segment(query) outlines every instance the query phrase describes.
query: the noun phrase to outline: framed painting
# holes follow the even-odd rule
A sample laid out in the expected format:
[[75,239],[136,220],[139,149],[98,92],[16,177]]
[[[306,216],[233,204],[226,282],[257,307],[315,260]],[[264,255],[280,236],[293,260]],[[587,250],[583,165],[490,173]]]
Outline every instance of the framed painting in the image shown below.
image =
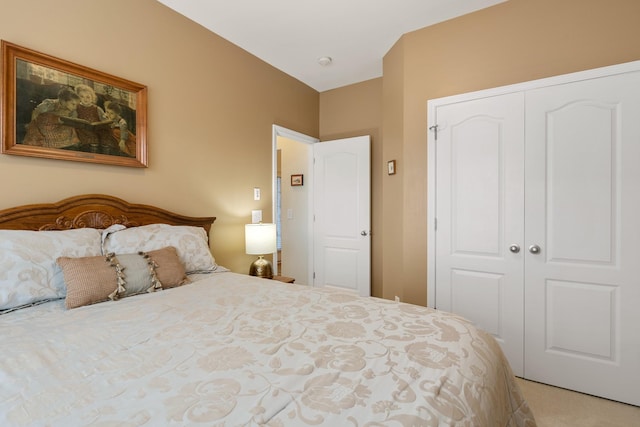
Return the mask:
[[146,86],[9,43],[1,41],[2,68],[0,91],[1,153],[7,154],[136,167],[147,167],[147,146],[146,137],[147,115],[147,91]]

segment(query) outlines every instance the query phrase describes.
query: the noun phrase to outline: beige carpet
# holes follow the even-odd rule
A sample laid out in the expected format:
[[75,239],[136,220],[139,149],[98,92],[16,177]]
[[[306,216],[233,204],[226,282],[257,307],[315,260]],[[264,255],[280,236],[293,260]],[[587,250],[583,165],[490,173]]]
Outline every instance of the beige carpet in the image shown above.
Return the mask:
[[539,427],[640,427],[640,407],[633,406],[574,392],[559,388],[517,378],[518,383],[533,413]]

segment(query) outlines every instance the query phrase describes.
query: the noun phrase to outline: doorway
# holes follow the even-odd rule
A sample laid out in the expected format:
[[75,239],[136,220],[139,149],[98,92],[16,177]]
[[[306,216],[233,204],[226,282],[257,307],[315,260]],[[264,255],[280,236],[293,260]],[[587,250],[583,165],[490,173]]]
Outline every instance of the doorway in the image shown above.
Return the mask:
[[317,139],[274,125],[273,130],[273,216],[281,233],[281,244],[279,253],[274,254],[276,268],[281,265],[278,274],[294,278],[296,283],[314,286],[329,286],[350,290],[364,296],[371,295],[371,282],[370,163],[370,136],[363,136],[343,139],[315,144]]
[[[312,197],[313,179],[313,145],[320,140],[280,126],[273,125],[273,202],[273,215],[274,221],[277,225],[278,237],[278,250],[274,257],[274,264],[277,274],[295,278],[297,284],[313,285],[313,241],[311,237],[313,232],[313,224],[311,215],[313,203]],[[291,175],[302,175],[302,185],[296,186],[291,186]]]

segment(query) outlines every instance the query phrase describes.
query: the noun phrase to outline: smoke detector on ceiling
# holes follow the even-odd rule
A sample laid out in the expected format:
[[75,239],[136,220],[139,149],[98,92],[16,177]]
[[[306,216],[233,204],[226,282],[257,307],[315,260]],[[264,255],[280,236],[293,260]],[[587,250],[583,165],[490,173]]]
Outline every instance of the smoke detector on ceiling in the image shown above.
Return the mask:
[[327,66],[331,64],[332,62],[332,58],[328,56],[324,56],[319,58],[318,59],[318,63],[322,66]]

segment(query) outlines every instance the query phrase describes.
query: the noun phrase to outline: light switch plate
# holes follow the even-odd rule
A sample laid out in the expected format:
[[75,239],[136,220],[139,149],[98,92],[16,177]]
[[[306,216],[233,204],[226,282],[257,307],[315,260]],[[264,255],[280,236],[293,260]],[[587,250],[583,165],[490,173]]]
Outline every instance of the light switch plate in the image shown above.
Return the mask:
[[262,220],[262,210],[252,210],[252,223],[260,223]]
[[259,201],[261,197],[260,188],[256,187],[254,189],[254,200]]

